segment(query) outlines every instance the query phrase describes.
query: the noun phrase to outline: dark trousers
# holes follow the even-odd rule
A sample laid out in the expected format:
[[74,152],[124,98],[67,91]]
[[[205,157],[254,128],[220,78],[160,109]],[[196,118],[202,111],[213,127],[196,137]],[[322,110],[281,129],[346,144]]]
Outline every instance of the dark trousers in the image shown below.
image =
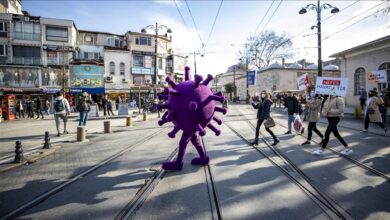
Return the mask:
[[25,118],[24,114],[24,110],[19,110],[18,112],[17,110],[18,116],[20,119],[21,117],[22,115],[24,119]]
[[37,117],[38,119],[40,114],[43,119],[44,117],[42,111],[39,107],[38,109],[36,109]]
[[30,108],[28,111],[27,109],[28,118],[34,118],[34,113]]
[[[366,114],[364,122],[364,128],[367,129],[368,129],[370,121],[369,116],[369,114]],[[375,122],[375,125],[376,123],[379,127],[384,128],[385,128],[385,126],[383,122]]]
[[328,126],[326,130],[324,140],[322,146],[322,148],[326,148],[327,145],[329,141],[330,134],[333,133],[336,138],[346,147],[348,146],[347,144],[341,136],[338,131],[337,126],[337,125],[340,121],[340,117],[328,117]]
[[[262,124],[264,120],[265,119],[258,119],[257,122],[256,129],[256,133],[255,140],[258,140],[259,135],[259,131]],[[273,132],[268,128],[266,128],[266,131],[272,136],[274,140],[278,140],[277,139]]]
[[360,102],[361,110],[364,110],[365,108],[366,103],[366,99],[360,99]]
[[112,107],[108,107],[108,114],[109,116],[111,111],[111,115],[115,115],[114,114],[112,110]]
[[309,122],[308,127],[308,140],[310,141],[312,137],[313,131],[319,136],[322,138],[324,137],[321,133],[317,128],[316,126],[316,122]]

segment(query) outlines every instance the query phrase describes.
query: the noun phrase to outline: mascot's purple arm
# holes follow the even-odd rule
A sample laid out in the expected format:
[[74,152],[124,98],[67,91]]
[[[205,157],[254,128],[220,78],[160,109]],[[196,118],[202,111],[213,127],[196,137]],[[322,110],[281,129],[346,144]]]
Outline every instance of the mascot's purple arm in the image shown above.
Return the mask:
[[199,155],[199,156],[192,159],[191,163],[194,165],[207,165],[209,162],[209,158],[205,153],[200,142],[198,134],[203,137],[206,133],[205,128],[207,127],[211,130],[218,136],[220,135],[221,131],[211,124],[211,119],[221,126],[222,122],[218,117],[214,116],[215,111],[226,114],[227,110],[221,107],[215,106],[215,100],[223,103],[224,98],[221,92],[213,94],[211,90],[207,85],[213,79],[212,75],[208,75],[204,81],[202,75],[195,75],[194,80],[190,80],[190,68],[185,66],[185,80],[177,85],[169,76],[165,79],[171,88],[165,88],[163,93],[159,95],[159,100],[166,103],[157,105],[158,110],[164,109],[168,109],[168,110],[157,123],[161,126],[168,122],[172,122],[174,126],[173,130],[167,134],[170,138],[174,138],[177,132],[181,130],[183,131],[179,144],[179,151],[176,160],[171,162],[164,162],[162,166],[164,170],[181,170],[183,165],[183,160],[186,148],[189,141],[194,145]]

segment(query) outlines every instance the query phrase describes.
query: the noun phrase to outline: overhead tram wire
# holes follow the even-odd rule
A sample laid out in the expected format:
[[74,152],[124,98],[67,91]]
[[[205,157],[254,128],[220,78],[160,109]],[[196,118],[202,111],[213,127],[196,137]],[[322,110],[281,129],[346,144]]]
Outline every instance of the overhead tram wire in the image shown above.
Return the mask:
[[[188,30],[189,35],[191,35],[191,31],[190,31],[186,22],[183,15],[180,10],[179,6],[177,5],[176,0],[173,0],[173,1],[180,16],[184,25],[185,25],[187,32]],[[193,41],[194,45],[194,49],[196,47],[196,43],[194,42]]]
[[206,50],[206,48],[212,35],[214,28],[220,12],[221,6],[222,8],[223,0],[221,0],[221,2],[218,9],[217,14],[215,18],[210,32],[207,40],[205,46],[204,44],[203,50]]
[[258,25],[257,26],[254,32],[256,35],[256,33],[260,26],[261,25],[268,14],[271,8],[276,0],[273,0],[269,7],[268,8],[265,14],[262,18]]
[[[296,37],[300,36],[304,33],[312,29],[309,28],[307,28],[297,34],[293,35],[294,36],[290,38],[291,40],[296,38]],[[340,10],[339,13],[336,13],[339,14],[340,14],[340,11],[341,12],[347,9],[357,3],[361,1],[362,0],[358,0],[346,6],[345,8],[341,9]],[[323,20],[321,21],[323,22],[336,15],[336,14],[332,14],[332,15],[329,16]],[[317,33],[314,34],[317,35]]]
[[[372,14],[367,15],[369,16],[364,17],[361,19],[345,27],[344,27],[341,29],[323,38],[322,37],[322,41],[323,41],[330,38],[331,37],[347,29],[360,22],[370,17],[375,15],[376,12]],[[382,9],[379,12],[386,10],[384,9],[386,8]]]
[[185,0],[186,5],[192,20],[196,31],[199,38],[200,42],[203,48],[204,44],[204,43],[202,39],[200,33],[199,35],[199,30],[196,24],[195,20],[191,11],[187,0]]
[[259,36],[262,32],[263,34],[263,32],[266,28],[272,19],[274,15],[275,15],[283,1],[284,0],[281,0],[278,5],[275,9],[273,13],[270,17],[266,24],[265,25],[262,30],[259,34]]

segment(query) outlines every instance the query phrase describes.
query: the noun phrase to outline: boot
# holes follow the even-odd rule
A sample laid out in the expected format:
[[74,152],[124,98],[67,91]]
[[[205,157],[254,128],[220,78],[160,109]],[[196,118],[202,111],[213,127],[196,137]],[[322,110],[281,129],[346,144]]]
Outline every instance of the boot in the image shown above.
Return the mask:
[[208,165],[209,163],[209,157],[207,156],[203,156],[205,157],[196,157],[192,159],[191,164],[194,165]]
[[254,141],[250,142],[250,145],[258,145],[258,138],[255,138]]

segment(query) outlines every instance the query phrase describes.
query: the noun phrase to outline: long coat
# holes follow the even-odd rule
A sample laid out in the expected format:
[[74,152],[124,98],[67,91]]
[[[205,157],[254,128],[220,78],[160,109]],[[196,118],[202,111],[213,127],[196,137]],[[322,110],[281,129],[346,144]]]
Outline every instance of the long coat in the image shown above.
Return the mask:
[[367,114],[367,109],[371,109],[370,108],[374,109],[374,114],[369,114],[370,123],[371,122],[383,122],[382,119],[381,114],[379,110],[379,105],[385,104],[384,103],[382,99],[382,98],[373,96],[369,98],[368,104],[365,111],[365,118]]
[[311,122],[318,122],[320,118],[320,112],[321,108],[322,100],[318,98],[313,99],[309,100],[308,100],[306,105],[308,109],[308,112],[306,117],[306,121]]
[[257,114],[257,119],[266,119],[270,118],[270,108],[272,104],[271,100],[267,99],[257,104],[252,103],[253,108],[258,109]]

